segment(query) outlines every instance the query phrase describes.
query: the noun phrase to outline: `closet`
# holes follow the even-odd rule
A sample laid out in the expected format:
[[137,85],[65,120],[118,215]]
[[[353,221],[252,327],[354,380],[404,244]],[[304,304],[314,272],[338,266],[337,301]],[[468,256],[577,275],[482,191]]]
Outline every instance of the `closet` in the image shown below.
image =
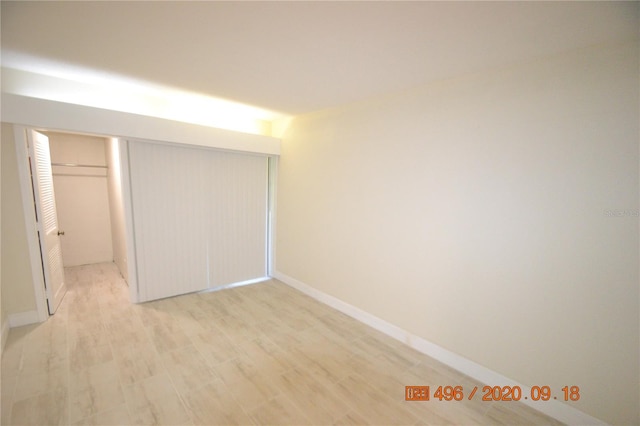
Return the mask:
[[54,132],[43,132],[48,136],[62,250],[62,260],[65,267],[108,262],[115,262],[131,289],[131,301],[144,302],[193,292],[268,279],[270,221],[270,159],[268,155],[236,152],[193,145],[137,140],[129,140]]
[[59,228],[64,233],[61,237],[63,264],[67,267],[98,263],[110,262],[114,260],[108,181],[107,140],[101,137],[53,132],[42,132],[48,135]]
[[128,150],[133,228],[137,274],[138,299],[142,302],[197,291],[217,288],[231,284],[267,278],[269,158],[263,155],[231,152],[193,146],[154,142],[128,141]]

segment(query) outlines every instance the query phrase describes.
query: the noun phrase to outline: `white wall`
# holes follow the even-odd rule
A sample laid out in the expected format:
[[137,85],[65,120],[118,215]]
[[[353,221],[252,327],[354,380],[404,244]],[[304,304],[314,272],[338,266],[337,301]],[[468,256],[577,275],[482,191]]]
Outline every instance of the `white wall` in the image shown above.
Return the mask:
[[2,209],[1,220],[2,269],[1,273],[2,313],[3,321],[13,315],[36,311],[36,306],[26,231],[23,207],[18,172],[13,128],[10,124],[2,123],[1,147],[2,151],[1,184]]
[[113,261],[118,267],[125,280],[128,282],[128,268],[127,263],[128,259],[126,247],[126,233],[123,200],[121,167],[119,147],[119,142],[117,138],[109,138],[106,142],[106,156],[108,167],[108,190],[111,224],[111,236],[113,251]]
[[284,132],[278,181],[277,271],[324,292],[525,385],[548,385],[558,395],[562,386],[580,385],[581,400],[567,404],[615,425],[640,423],[638,275],[638,43],[583,50],[500,71],[451,80],[394,96],[295,118]]
[[91,136],[50,132],[45,132],[49,138],[52,163],[104,166],[100,168],[53,166],[53,178],[59,227],[65,234],[61,239],[64,267],[113,261],[109,199],[107,185],[107,165],[105,151],[105,139]]
[[280,140],[272,137],[244,133],[165,119],[60,102],[17,95],[5,91],[2,85],[2,120],[5,122],[24,125],[30,127],[69,132],[117,136],[194,145],[236,151],[278,155],[280,151]]
[[160,117],[171,120],[257,135],[270,135],[270,122],[266,121],[277,114],[225,100],[164,88],[153,88],[140,85],[123,84],[116,76],[103,77],[95,76],[92,82],[71,80],[61,77],[2,67],[2,90],[6,93],[69,103],[154,117]]
[[[8,322],[8,316],[4,307],[2,296],[2,255],[2,245],[0,240],[0,359],[8,336],[9,323]],[[0,174],[0,225],[2,221],[1,218],[2,195],[1,186],[2,179]],[[2,155],[2,150],[0,147],[0,166],[1,164]],[[0,233],[1,231],[1,225],[0,227]],[[0,238],[1,241],[1,235]]]

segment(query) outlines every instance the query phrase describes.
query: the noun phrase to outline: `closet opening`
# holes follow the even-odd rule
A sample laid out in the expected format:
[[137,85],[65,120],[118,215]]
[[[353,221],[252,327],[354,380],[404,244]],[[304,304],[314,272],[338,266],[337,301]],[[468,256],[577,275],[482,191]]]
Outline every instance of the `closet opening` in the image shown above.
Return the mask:
[[[85,134],[25,129],[29,176],[34,201],[37,241],[44,287],[44,293],[36,291],[46,300],[46,312],[39,312],[39,316],[55,314],[70,286],[84,285],[86,291],[95,282],[100,282],[100,276],[109,275],[111,280],[124,291],[127,281],[127,256],[119,149],[118,139]],[[87,279],[87,267],[96,278]]]
[[120,164],[118,140],[101,136],[43,131],[49,140],[51,164],[59,228],[61,233],[62,258],[64,267],[68,268],[114,262],[126,282],[127,276],[127,258],[125,240],[124,216],[120,172]]

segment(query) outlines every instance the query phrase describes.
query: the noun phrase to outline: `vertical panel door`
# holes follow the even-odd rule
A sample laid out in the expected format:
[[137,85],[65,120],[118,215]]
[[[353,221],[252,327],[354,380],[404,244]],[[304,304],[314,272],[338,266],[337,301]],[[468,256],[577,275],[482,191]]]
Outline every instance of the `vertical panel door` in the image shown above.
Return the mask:
[[206,179],[206,165],[204,157],[196,150],[155,143],[130,142],[129,149],[131,188],[138,281],[139,301],[148,301],[206,289],[208,285],[207,268],[207,232],[206,227],[207,206],[203,183]]
[[53,181],[48,137],[35,131],[29,131],[28,138],[31,168],[36,208],[37,222],[41,251],[45,285],[49,314],[54,314],[67,291],[64,279],[64,272],[62,259],[61,242],[59,233]]
[[204,148],[138,141],[129,141],[130,178],[138,281],[139,301],[146,301],[208,289],[234,283],[266,277],[268,158],[260,156],[222,152]]
[[209,224],[209,238],[210,288],[214,288],[245,281],[262,278],[267,275],[267,254],[268,161],[266,157],[232,153],[217,152],[208,159],[211,176],[208,192],[210,198],[211,220]]

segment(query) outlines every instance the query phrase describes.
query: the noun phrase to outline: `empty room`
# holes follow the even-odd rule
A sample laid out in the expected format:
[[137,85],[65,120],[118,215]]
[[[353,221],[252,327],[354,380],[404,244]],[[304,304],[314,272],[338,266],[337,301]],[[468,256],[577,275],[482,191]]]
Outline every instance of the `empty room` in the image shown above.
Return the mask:
[[640,2],[172,2],[34,2],[1,1],[1,187],[0,306],[2,366],[0,377],[2,425],[607,425],[640,425]]

